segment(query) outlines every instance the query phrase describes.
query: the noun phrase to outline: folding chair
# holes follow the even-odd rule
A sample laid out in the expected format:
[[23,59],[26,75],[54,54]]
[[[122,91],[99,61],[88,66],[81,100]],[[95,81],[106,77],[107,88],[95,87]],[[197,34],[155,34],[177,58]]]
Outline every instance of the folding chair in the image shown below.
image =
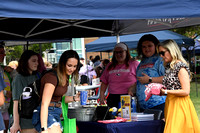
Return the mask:
[[145,108],[144,113],[149,114],[154,114],[154,120],[160,120],[161,114],[162,114],[162,110],[152,109],[146,109]]

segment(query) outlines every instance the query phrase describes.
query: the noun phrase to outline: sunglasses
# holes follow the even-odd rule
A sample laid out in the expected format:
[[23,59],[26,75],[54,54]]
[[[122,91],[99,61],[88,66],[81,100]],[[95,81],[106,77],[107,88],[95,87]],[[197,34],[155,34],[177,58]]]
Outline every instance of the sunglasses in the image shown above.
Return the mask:
[[164,56],[165,54],[165,52],[169,51],[167,50],[165,51],[158,52],[160,53],[158,54]]

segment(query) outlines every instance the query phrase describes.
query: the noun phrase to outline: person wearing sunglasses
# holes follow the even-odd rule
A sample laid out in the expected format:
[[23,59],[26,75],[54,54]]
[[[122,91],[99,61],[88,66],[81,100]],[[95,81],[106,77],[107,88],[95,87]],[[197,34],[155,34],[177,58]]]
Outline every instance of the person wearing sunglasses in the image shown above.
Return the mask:
[[165,67],[164,69],[162,58],[157,54],[156,47],[158,45],[159,41],[154,35],[150,34],[144,34],[140,39],[138,43],[137,49],[138,55],[139,56],[141,57],[141,61],[137,68],[137,88],[136,95],[138,100],[139,108],[139,112],[143,112],[146,109],[155,109],[162,110],[161,119],[164,118],[164,109],[166,96],[160,96],[154,95],[147,101],[145,101],[145,91],[146,87],[144,87],[150,83],[162,83],[163,75],[164,77]]
[[133,90],[136,86],[135,87],[136,81],[136,69],[139,63],[138,61],[134,60],[132,60],[130,54],[128,46],[124,43],[117,43],[114,48],[113,53],[112,62],[109,63],[106,67],[103,73],[100,78],[101,82],[102,81],[100,93],[100,103],[103,104],[105,100],[105,96],[104,95],[106,91],[106,90],[108,86],[109,97],[108,95],[107,101],[107,105],[110,107],[115,107],[119,108],[120,96],[129,94],[129,95],[133,96]]
[[188,65],[186,61],[183,57],[179,48],[177,44],[174,40],[166,40],[158,45],[157,49],[158,47],[159,55],[163,58],[164,62],[164,65],[166,69],[165,74],[163,80],[163,84],[168,89],[161,89],[161,95],[167,95],[165,106],[165,126],[164,133],[200,133],[200,125],[198,117],[193,104],[191,100],[189,95],[190,91],[190,71]]

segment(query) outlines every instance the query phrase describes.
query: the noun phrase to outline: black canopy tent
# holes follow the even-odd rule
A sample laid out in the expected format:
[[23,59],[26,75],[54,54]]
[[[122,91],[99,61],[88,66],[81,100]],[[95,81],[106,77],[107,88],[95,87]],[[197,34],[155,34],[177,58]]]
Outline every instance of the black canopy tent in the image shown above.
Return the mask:
[[45,19],[23,18],[0,18],[0,40],[5,40],[9,41],[13,40],[18,41],[43,41],[64,40],[72,38],[91,37],[97,37],[118,35],[124,35],[136,33],[140,33],[159,30],[176,28],[181,27],[196,25],[200,23],[200,18],[179,18],[155,19],[121,20],[72,20],[64,19],[66,20]]
[[69,0],[55,1],[20,0],[21,1],[12,0],[1,2],[0,19],[0,40],[12,40],[33,41],[52,40],[56,40],[85,37],[100,37],[105,36],[122,35],[169,29],[194,25],[200,24],[200,9],[199,7],[200,1],[190,0],[173,1],[169,0],[165,1],[156,0],[152,1],[142,0],[138,1],[126,0],[108,0],[95,1],[93,0],[85,0],[83,1],[79,0],[73,1]]

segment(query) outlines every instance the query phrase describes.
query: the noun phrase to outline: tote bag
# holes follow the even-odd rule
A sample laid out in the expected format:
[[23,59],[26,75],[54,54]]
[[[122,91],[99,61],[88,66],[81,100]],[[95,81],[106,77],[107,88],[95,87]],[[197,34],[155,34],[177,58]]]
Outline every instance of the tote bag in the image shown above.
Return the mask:
[[76,133],[76,119],[75,118],[71,119],[68,118],[68,103],[65,103],[65,96],[63,96],[62,99],[62,112],[64,120],[62,124],[63,126],[63,130],[64,128],[63,133]]

